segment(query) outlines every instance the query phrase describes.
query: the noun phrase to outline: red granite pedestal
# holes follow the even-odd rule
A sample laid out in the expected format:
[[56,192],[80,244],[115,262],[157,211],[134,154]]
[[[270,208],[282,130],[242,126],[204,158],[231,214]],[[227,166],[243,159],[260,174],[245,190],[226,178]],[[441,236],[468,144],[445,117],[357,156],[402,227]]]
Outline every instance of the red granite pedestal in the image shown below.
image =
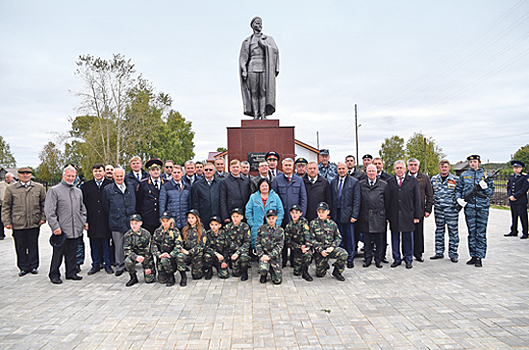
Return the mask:
[[257,166],[261,158],[264,160],[264,155],[269,151],[275,151],[279,153],[281,158],[277,168],[281,169],[281,160],[287,158],[295,159],[295,143],[294,126],[279,126],[279,120],[265,119],[267,120],[241,120],[241,127],[227,127],[228,149],[228,160],[239,159],[240,161],[247,160],[252,164],[252,173],[256,174]]

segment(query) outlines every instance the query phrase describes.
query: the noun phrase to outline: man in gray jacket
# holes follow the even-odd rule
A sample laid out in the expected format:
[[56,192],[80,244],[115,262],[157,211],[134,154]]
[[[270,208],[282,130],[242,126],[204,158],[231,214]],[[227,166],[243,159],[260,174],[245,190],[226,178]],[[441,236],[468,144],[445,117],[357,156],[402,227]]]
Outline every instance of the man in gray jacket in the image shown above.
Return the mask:
[[23,167],[18,170],[20,182],[13,183],[6,187],[2,207],[2,218],[7,229],[13,229],[13,236],[17,258],[17,265],[20,270],[19,276],[23,276],[30,272],[33,274],[38,274],[39,258],[38,238],[41,225],[47,221],[44,212],[44,206],[46,195],[44,188],[41,184],[31,181],[32,171],[29,167]]
[[87,222],[87,213],[84,205],[82,192],[74,184],[77,172],[75,168],[71,166],[67,166],[63,171],[62,180],[58,185],[54,186],[48,190],[47,197],[45,204],[45,212],[49,224],[55,236],[65,235],[64,243],[53,246],[53,252],[50,269],[49,276],[52,283],[57,284],[62,283],[59,270],[64,256],[66,267],[66,279],[75,280],[82,280],[81,276],[77,275],[76,266],[76,255],[78,239],[82,234]]

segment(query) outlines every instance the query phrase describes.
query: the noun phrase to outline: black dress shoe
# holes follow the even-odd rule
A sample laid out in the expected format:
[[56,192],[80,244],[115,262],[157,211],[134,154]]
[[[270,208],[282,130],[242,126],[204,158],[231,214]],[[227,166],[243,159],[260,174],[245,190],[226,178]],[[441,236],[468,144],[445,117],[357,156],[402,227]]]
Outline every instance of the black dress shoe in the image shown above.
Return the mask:
[[528,239],[529,237],[528,235],[523,235],[519,238],[522,239]]
[[407,269],[411,269],[413,266],[411,260],[410,262],[406,262],[406,267]]
[[35,275],[39,273],[38,272],[37,268],[32,268],[34,269],[31,269],[30,273]]
[[476,259],[478,258],[475,257],[473,257],[465,263],[468,265],[474,265],[476,263]]
[[82,276],[76,275],[75,275],[71,277],[66,277],[67,280],[73,280],[77,281],[82,280]]
[[78,264],[76,267],[76,271],[77,273],[81,272],[81,265]]
[[116,270],[115,275],[115,276],[119,277],[120,276],[124,273],[124,270]]
[[28,274],[29,271],[25,270],[20,270],[20,272],[18,274],[19,277],[26,276],[24,275]]
[[513,232],[506,234],[503,235],[506,237],[513,237],[517,236],[517,233],[511,233]]
[[480,267],[484,266],[482,264],[482,259],[480,258],[476,258],[475,267]]
[[389,262],[390,261],[386,258],[383,258],[382,261],[382,263],[384,263],[388,264]]
[[450,262],[457,263],[458,263],[458,258],[454,257],[453,257],[449,259],[452,261]]
[[347,268],[354,268],[354,261],[347,261]]
[[110,267],[106,267],[105,270],[107,274],[112,274],[114,273],[114,269],[113,271],[112,267],[108,266]]
[[430,257],[431,260],[442,259],[445,257],[443,255],[435,254],[435,255]]
[[55,278],[51,279],[51,282],[54,284],[61,284],[62,282],[63,281],[59,278]]
[[100,268],[98,267],[92,267],[87,273],[87,275],[92,275],[99,272],[100,270]]
[[392,268],[394,268],[401,265],[401,262],[398,262],[394,261],[391,265]]
[[363,267],[365,268],[369,267],[371,264],[371,262],[365,262],[364,260]]
[[415,259],[419,262],[424,262],[424,258],[421,256],[415,256]]
[[376,262],[375,265],[377,268],[382,268],[383,266],[381,262]]

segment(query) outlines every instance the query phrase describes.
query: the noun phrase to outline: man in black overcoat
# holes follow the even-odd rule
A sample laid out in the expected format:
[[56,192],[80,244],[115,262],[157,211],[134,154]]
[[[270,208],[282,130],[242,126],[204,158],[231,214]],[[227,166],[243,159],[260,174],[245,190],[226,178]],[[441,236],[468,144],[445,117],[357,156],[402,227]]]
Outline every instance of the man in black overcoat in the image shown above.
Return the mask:
[[160,159],[151,159],[145,164],[150,176],[142,180],[136,188],[136,212],[140,214],[143,220],[142,227],[149,231],[153,235],[156,228],[160,226],[159,198],[162,185],[168,181],[161,178],[161,170],[163,163]]
[[98,163],[93,166],[93,179],[84,183],[82,190],[83,194],[83,201],[87,211],[88,235],[90,243],[91,252],[92,266],[88,272],[88,276],[94,274],[100,271],[103,265],[106,272],[110,274],[114,272],[111,266],[110,237],[111,235],[108,222],[108,215],[105,214],[102,208],[102,196],[104,188],[114,182],[105,177],[105,165]]

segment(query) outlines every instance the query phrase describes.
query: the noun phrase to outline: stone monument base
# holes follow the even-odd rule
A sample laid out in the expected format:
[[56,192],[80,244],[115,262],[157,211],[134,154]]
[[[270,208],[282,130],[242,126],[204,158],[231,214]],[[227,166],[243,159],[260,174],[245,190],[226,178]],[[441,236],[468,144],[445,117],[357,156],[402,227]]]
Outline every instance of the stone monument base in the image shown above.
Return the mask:
[[269,119],[264,120],[241,120],[241,127],[227,127],[228,149],[228,164],[232,159],[246,160],[250,162],[253,176],[257,174],[258,163],[264,159],[264,155],[269,151],[275,151],[279,153],[281,158],[277,167],[281,170],[281,160],[287,158],[295,159],[295,141],[294,126],[279,126],[279,120]]

